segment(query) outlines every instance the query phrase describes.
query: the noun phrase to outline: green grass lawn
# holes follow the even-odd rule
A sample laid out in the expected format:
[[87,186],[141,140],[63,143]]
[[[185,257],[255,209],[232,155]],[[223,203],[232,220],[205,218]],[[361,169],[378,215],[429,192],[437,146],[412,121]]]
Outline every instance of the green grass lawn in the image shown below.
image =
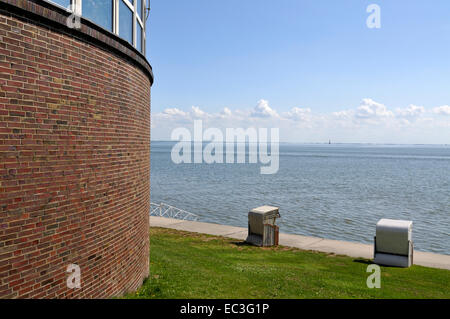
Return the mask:
[[370,273],[365,272],[370,262],[367,260],[329,254],[306,251],[288,247],[262,248],[245,245],[241,242],[232,239],[159,228],[151,228],[150,275],[142,287],[135,293],[127,295],[126,298],[340,298],[450,298],[450,271],[416,266],[407,269],[386,267],[381,267],[381,289],[369,289],[365,283]]

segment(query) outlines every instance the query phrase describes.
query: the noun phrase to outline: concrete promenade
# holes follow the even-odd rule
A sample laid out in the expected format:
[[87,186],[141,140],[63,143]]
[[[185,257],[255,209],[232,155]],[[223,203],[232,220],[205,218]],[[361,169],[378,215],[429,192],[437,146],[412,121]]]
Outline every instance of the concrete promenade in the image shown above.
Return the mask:
[[[333,240],[305,236],[280,233],[279,240],[280,245],[299,248],[299,249],[344,255],[356,258],[373,259],[373,245]],[[222,225],[209,223],[186,221],[174,219],[151,216],[150,221],[151,227],[159,227],[206,234],[227,237],[240,240],[245,240],[247,236],[247,228]],[[426,252],[420,252],[416,250],[414,253],[414,264],[428,267],[446,269],[450,270],[450,256]]]

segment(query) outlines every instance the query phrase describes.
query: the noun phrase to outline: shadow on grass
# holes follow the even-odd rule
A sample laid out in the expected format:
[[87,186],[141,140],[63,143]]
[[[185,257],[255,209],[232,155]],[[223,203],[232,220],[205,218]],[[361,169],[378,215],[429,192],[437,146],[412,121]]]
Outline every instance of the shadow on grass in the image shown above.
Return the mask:
[[369,265],[374,263],[373,262],[373,261],[365,259],[354,259],[353,262],[355,262]]
[[233,244],[240,247],[244,246],[251,247],[258,247],[256,246],[244,241],[240,241],[242,242],[230,242]]
[[403,269],[407,269],[412,267],[403,267],[387,265],[380,264],[376,264],[372,261],[374,260],[358,259],[356,259],[352,261],[355,262],[364,264],[369,265],[370,265],[374,264],[379,266],[383,268],[391,268],[396,269],[394,268]]

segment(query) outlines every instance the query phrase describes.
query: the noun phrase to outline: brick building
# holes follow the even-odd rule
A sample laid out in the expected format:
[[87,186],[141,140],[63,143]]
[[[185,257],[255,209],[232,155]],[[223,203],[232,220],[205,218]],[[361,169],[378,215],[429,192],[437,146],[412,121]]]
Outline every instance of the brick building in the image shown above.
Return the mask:
[[[152,69],[145,56],[145,0],[0,0],[0,298],[103,298],[119,295],[138,288],[149,274],[150,139],[150,89],[153,82]],[[68,285],[68,278],[72,284],[74,264],[80,271],[80,288]]]

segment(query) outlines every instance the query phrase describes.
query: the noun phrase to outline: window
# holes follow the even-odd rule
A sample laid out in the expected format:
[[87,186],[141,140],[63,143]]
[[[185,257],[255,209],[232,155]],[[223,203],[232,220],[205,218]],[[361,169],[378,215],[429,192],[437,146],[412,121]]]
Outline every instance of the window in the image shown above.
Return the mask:
[[143,0],[137,0],[137,14],[139,18],[143,21],[144,20],[143,13]]
[[138,51],[142,53],[143,52],[142,47],[142,27],[141,27],[139,22],[137,22],[136,25],[136,47]]
[[113,31],[112,13],[113,15],[113,0],[82,0],[82,16],[89,19],[109,31]]
[[145,30],[146,0],[46,0],[46,1],[73,11],[77,14],[79,14],[85,18],[90,20],[105,29],[116,34],[130,43],[140,52],[145,54]]
[[133,44],[133,13],[128,6],[123,0],[120,0],[119,9],[119,36],[123,38],[132,44]]
[[135,48],[136,46],[137,50],[144,54],[145,52],[145,28],[144,24],[145,18],[145,9],[146,1],[142,0],[136,0],[137,11],[136,12],[136,43]]
[[72,0],[51,0],[51,2],[53,2],[67,9],[70,9],[71,1]]

